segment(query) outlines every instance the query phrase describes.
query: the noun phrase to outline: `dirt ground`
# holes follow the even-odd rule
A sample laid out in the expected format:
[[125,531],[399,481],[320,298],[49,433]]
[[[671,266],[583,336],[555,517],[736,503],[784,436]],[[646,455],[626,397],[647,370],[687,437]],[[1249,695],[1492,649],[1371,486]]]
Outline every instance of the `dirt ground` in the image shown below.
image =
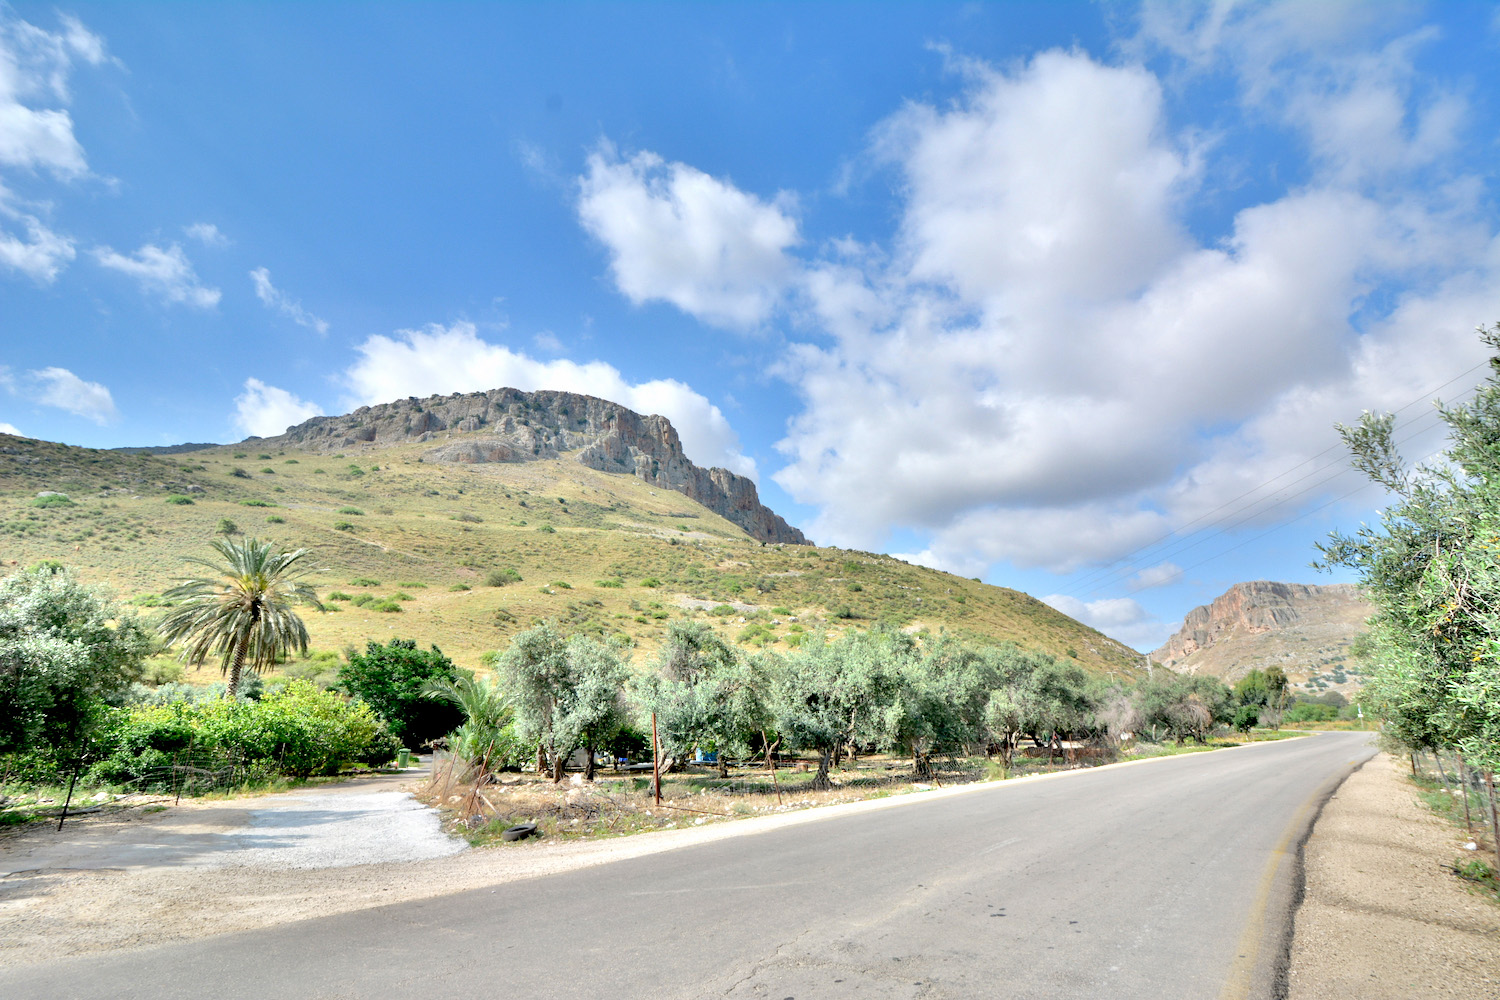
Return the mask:
[[1289,973],[1289,1000],[1422,1000],[1426,998],[1500,998],[1500,905],[1475,893],[1443,868],[1464,854],[1462,833],[1428,811],[1404,777],[1403,764],[1382,753],[1349,778],[1327,803],[1305,847],[1306,896],[1297,916]]

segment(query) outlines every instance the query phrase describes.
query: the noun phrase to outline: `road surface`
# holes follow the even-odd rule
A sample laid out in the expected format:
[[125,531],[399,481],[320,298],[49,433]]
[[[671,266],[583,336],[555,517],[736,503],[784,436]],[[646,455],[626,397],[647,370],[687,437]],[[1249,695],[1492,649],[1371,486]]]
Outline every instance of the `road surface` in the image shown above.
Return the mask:
[[495,887],[135,952],[93,956],[0,971],[0,998],[438,998],[950,998],[1140,998],[1149,1000],[1272,997],[1282,968],[1299,880],[1297,850],[1322,802],[1349,772],[1375,752],[1366,733],[1330,734],[990,786],[965,794],[739,837]]

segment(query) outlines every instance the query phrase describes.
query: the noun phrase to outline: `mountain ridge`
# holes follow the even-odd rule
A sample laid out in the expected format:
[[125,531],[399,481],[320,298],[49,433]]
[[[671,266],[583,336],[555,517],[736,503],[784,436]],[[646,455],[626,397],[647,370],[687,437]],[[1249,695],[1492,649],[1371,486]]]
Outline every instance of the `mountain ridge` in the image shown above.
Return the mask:
[[507,387],[487,391],[415,397],[361,407],[345,415],[316,416],[274,437],[245,439],[244,445],[297,448],[317,452],[363,450],[416,442],[435,445],[421,454],[422,461],[461,464],[515,463],[557,459],[571,454],[575,460],[595,471],[632,474],[651,485],[678,492],[731,521],[759,542],[810,545],[805,535],[761,502],[754,481],[721,467],[701,468],[685,455],[678,432],[668,418],[657,414],[643,415],[620,404],[597,397],[556,390],[524,391]]
[[1281,667],[1293,681],[1307,688],[1347,690],[1357,687],[1361,669],[1350,657],[1350,647],[1373,610],[1356,584],[1310,585],[1261,580],[1236,583],[1210,603],[1189,610],[1179,631],[1149,655],[1150,662],[1182,672],[1213,674],[1233,683],[1254,669]]

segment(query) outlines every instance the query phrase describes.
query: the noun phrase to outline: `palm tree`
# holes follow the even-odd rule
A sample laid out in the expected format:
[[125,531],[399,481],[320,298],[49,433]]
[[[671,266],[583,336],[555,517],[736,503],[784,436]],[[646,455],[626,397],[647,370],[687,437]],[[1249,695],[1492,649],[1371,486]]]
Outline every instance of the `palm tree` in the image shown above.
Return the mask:
[[296,564],[310,553],[306,548],[286,552],[270,542],[252,538],[239,542],[225,538],[209,542],[224,562],[193,558],[187,561],[210,568],[214,575],[186,580],[163,594],[169,599],[182,601],[162,621],[157,629],[169,644],[186,640],[181,656],[186,663],[201,664],[211,655],[217,656],[228,677],[228,697],[236,697],[243,668],[247,665],[256,673],[295,650],[306,653],[309,637],[303,621],[291,608],[295,603],[318,603],[313,589],[299,579],[305,571]]
[[454,680],[430,680],[423,691],[425,697],[449,702],[459,707],[465,715],[465,722],[450,737],[450,749],[473,763],[487,762],[492,757],[506,755],[508,741],[504,730],[513,718],[513,711],[505,695],[493,680],[479,680],[470,675],[463,675]]

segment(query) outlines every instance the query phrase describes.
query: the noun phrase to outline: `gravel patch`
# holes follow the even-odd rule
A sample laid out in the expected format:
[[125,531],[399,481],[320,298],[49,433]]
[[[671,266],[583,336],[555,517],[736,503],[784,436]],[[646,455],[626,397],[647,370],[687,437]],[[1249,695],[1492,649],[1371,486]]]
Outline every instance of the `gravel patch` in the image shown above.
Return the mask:
[[444,833],[437,813],[417,802],[409,792],[393,790],[364,792],[292,793],[275,797],[275,803],[250,809],[246,828],[226,834],[226,848],[211,857],[213,864],[251,867],[270,870],[337,868],[363,864],[418,861],[455,854],[467,848],[465,842]]

